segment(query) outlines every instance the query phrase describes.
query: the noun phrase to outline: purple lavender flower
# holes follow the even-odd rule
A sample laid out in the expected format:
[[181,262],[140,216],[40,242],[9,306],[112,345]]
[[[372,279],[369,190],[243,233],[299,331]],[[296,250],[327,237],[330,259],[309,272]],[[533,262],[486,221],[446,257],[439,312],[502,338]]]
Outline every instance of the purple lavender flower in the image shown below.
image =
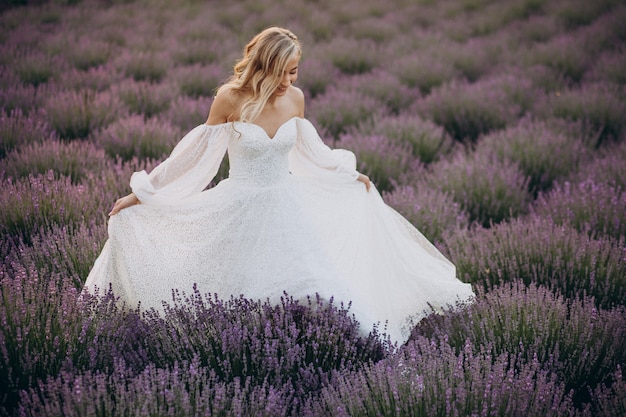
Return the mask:
[[173,86],[165,83],[155,84],[143,81],[136,82],[128,79],[127,81],[116,85],[113,90],[129,110],[132,114],[140,114],[147,118],[149,118],[167,110],[170,106],[174,94],[172,92]]
[[45,112],[46,118],[51,126],[62,139],[70,139],[85,138],[95,130],[105,126],[114,120],[119,113],[120,107],[119,102],[109,92],[97,93],[84,90],[80,92],[63,92],[48,98],[45,105]]
[[529,119],[522,119],[516,127],[510,127],[503,131],[497,131],[483,137],[477,145],[476,152],[483,153],[492,153],[502,160],[508,160],[517,163],[523,173],[530,178],[529,187],[532,192],[536,192],[549,189],[555,180],[567,176],[571,171],[576,171],[581,161],[588,157],[588,151],[581,140],[567,136],[541,122],[536,122]]
[[388,111],[380,101],[367,96],[357,91],[344,91],[332,88],[324,94],[315,98],[309,105],[309,116],[315,121],[317,126],[329,135],[336,140],[342,134],[348,132],[349,128],[357,126],[361,123],[367,122],[371,118],[384,115]]
[[384,195],[385,202],[398,211],[413,224],[431,241],[437,244],[443,242],[443,235],[467,228],[469,224],[469,215],[461,209],[460,205],[454,201],[450,194],[431,188],[425,184],[418,184],[414,186],[401,186]]
[[16,109],[7,114],[5,111],[0,111],[0,158],[4,158],[9,152],[16,148],[38,142],[43,142],[54,139],[54,134],[45,122],[41,121],[38,117],[26,115],[21,109]]
[[343,37],[339,37],[332,40],[326,47],[326,53],[332,62],[342,73],[351,75],[365,73],[370,71],[381,64],[381,54],[376,51],[381,48],[373,42],[367,39],[359,40]]
[[471,220],[485,226],[515,217],[526,212],[531,196],[528,191],[528,179],[514,162],[508,161],[501,161],[491,155],[476,152],[469,154],[459,152],[450,160],[443,160],[433,164],[432,171],[427,178],[427,182],[431,187],[438,188],[452,196],[469,215]]
[[175,79],[179,89],[182,94],[195,98],[202,97],[214,97],[217,87],[225,80],[225,73],[223,68],[218,65],[192,65],[194,66],[182,67],[175,69],[171,76]]
[[395,116],[388,116],[375,119],[367,123],[362,123],[356,131],[359,136],[372,135],[380,135],[393,141],[402,146],[409,146],[413,155],[421,161],[427,164],[436,161],[442,156],[450,152],[455,144],[452,139],[445,131],[442,127],[435,124],[429,120],[424,120],[416,114],[409,112],[405,112]]
[[0,172],[3,172],[5,177],[10,177],[17,179],[31,175],[44,174],[51,170],[58,176],[70,177],[74,184],[80,183],[90,173],[100,175],[107,167],[109,160],[104,150],[89,142],[63,142],[56,140],[48,140],[41,143],[36,143],[21,147],[0,161]]
[[557,224],[568,224],[580,231],[595,235],[605,234],[619,239],[626,237],[626,191],[621,188],[589,179],[575,184],[567,182],[558,185],[549,193],[540,195],[533,206],[534,210],[539,216],[550,219]]
[[529,83],[524,80],[509,78],[508,80],[501,77],[472,84],[465,82],[452,81],[432,91],[431,94],[417,103],[419,111],[430,118],[436,123],[442,126],[457,140],[462,142],[475,141],[482,134],[505,127],[519,116],[524,108],[526,101],[521,101],[517,94],[529,88]]
[[626,265],[623,240],[602,236],[595,239],[584,233],[580,233],[568,224],[556,225],[551,220],[532,215],[527,218],[514,219],[507,223],[499,224],[489,229],[477,229],[453,235],[446,239],[446,252],[457,267],[457,272],[462,279],[482,286],[488,291],[503,283],[521,280],[528,285],[532,283],[543,285],[560,292],[568,298],[581,297],[585,294],[595,297],[596,304],[607,308],[617,305],[624,305],[626,294]]
[[151,158],[160,159],[169,153],[182,133],[168,123],[155,118],[146,120],[141,116],[135,115],[115,122],[96,134],[95,140],[112,157],[118,156],[129,161],[132,157],[143,158]]
[[579,121],[594,134],[595,140],[592,144],[597,148],[609,140],[620,141],[625,133],[624,120],[623,116],[626,112],[626,102],[624,101],[623,88],[605,83],[598,84],[585,84],[579,88],[565,90],[557,95],[548,96],[543,105],[544,112],[566,120]]
[[401,178],[402,175],[419,168],[419,161],[414,158],[408,146],[389,139],[383,136],[359,136],[350,134],[346,134],[337,142],[337,146],[343,148],[353,151],[357,157],[358,169],[370,176],[379,190],[391,190],[393,182]]

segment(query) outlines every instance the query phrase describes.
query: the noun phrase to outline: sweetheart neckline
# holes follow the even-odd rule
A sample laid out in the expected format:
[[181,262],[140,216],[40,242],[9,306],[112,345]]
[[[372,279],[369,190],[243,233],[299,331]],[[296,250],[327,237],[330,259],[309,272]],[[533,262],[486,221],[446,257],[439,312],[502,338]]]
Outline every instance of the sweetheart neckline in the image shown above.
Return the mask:
[[278,126],[273,136],[270,136],[264,128],[257,124],[252,122],[247,122],[235,121],[234,123],[249,125],[253,126],[261,130],[269,140],[271,140],[275,139],[278,134],[284,126],[285,126],[293,120],[300,118],[297,116],[293,116]]

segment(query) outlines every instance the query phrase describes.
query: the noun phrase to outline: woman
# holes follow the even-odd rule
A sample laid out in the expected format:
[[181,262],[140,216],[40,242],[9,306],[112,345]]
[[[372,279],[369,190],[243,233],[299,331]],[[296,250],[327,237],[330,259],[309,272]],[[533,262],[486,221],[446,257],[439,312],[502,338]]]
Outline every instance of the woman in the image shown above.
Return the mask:
[[[304,118],[304,95],[295,85],[302,50],[296,36],[282,28],[268,28],[253,38],[245,48],[243,58],[235,65],[233,77],[219,89],[205,123],[193,129],[177,145],[170,156],[150,173],[138,172],[131,177],[132,193],[118,200],[110,212],[109,237],[86,282],[87,290],[110,287],[130,305],[161,308],[163,300],[170,300],[173,287],[189,292],[195,282],[201,292],[217,293],[223,299],[238,295],[275,302],[286,292],[297,299],[318,293],[323,298],[352,303],[351,309],[366,334],[374,323],[381,323],[394,341],[405,342],[414,324],[428,311],[473,298],[471,286],[456,279],[454,266],[407,221],[384,203],[368,177],[356,171],[355,155],[345,150],[332,150],[323,143],[312,124]],[[229,154],[230,176],[211,189],[203,191],[216,173],[227,149]]]

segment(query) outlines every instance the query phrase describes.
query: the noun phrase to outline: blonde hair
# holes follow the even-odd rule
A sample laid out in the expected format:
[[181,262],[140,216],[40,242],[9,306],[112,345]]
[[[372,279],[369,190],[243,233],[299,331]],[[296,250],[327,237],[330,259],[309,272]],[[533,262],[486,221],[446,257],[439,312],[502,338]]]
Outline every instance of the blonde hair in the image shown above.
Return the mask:
[[238,119],[244,122],[253,122],[258,116],[271,96],[279,86],[281,79],[289,61],[295,57],[301,57],[301,46],[297,37],[287,29],[276,27],[269,27],[258,34],[245,46],[243,57],[235,64],[233,74],[227,82],[219,88],[218,92],[226,87],[236,92],[250,92],[251,96],[242,103]]

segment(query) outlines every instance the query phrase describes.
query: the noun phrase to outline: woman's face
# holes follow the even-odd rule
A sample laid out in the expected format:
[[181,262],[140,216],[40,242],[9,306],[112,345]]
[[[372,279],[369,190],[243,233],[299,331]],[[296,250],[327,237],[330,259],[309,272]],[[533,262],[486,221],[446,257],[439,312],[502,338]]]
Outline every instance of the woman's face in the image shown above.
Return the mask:
[[282,75],[280,83],[274,94],[276,96],[282,96],[286,94],[289,87],[292,84],[297,80],[298,72],[298,67],[300,59],[299,55],[294,57],[295,58],[290,59],[287,65],[285,70]]

